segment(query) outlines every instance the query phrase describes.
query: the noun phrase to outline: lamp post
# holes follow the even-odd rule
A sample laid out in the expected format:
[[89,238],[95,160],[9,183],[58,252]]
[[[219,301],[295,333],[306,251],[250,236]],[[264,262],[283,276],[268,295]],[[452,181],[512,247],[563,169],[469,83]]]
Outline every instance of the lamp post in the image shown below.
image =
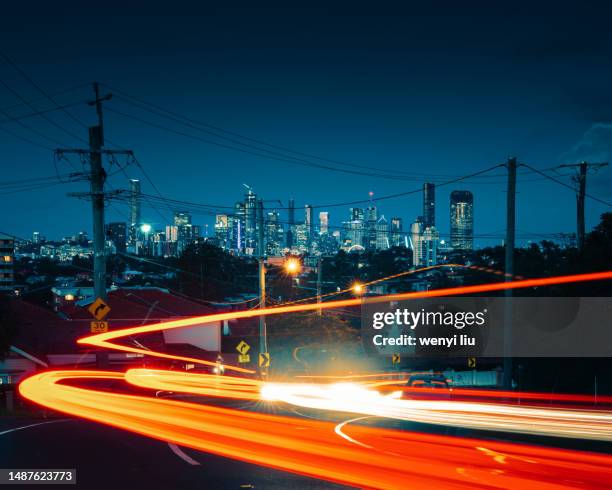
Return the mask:
[[[266,288],[266,279],[267,269],[263,257],[260,257],[259,261],[259,274],[260,308],[265,308]],[[302,269],[301,261],[295,257],[288,257],[283,264],[284,271],[289,275],[294,276],[299,274]],[[268,352],[267,337],[267,330],[264,316],[260,316],[260,353]]]

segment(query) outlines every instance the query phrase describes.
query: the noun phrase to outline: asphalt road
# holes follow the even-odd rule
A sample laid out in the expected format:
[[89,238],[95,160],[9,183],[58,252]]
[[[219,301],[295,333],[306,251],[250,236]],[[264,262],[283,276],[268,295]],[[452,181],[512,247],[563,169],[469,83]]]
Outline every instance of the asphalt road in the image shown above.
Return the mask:
[[[77,488],[94,489],[154,488],[161,489],[346,489],[347,487],[271,469],[172,445],[100,424],[72,418],[39,420],[14,418],[0,420],[0,467],[20,469],[27,468],[56,469],[77,468]],[[279,406],[274,413],[309,419],[314,418],[340,423],[357,418],[356,423],[405,430],[524,443],[606,453],[612,453],[612,444],[602,442],[531,436],[460,429],[345,414]],[[256,409],[256,405],[243,401],[216,400],[217,404],[238,409]],[[185,401],[215,403],[212,399],[167,394],[167,396]],[[40,424],[18,430],[11,430],[31,424]],[[27,488],[22,485],[14,488]]]
[[[346,489],[347,487],[221,457],[184,448],[171,447],[166,443],[99,424],[78,419],[67,419],[37,420],[21,418],[0,420],[0,468],[35,468],[54,469],[77,468],[77,485],[61,488],[110,489],[203,489]],[[31,424],[42,424],[10,432],[6,431]],[[29,485],[15,485],[14,488],[29,488]],[[49,488],[38,485],[30,488]]]

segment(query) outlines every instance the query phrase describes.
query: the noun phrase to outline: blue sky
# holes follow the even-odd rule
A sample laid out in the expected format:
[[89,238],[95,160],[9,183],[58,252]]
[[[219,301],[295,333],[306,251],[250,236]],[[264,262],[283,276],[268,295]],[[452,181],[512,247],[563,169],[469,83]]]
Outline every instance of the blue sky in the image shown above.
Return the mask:
[[[342,173],[263,158],[206,143],[143,124],[110,111],[119,111],[204,139],[210,136],[138,109],[116,95],[106,106],[106,135],[111,142],[131,148],[163,195],[176,199],[230,206],[243,195],[242,183],[248,183],[265,199],[316,205],[365,199],[370,190],[379,196],[420,188],[422,181],[464,175],[504,162],[509,155],[540,169],[581,160],[608,161],[612,139],[612,93],[610,89],[612,42],[607,23],[609,6],[554,3],[495,5],[485,2],[439,2],[428,5],[335,3],[334,8],[321,4],[299,9],[272,3],[265,7],[221,7],[184,3],[130,2],[129,6],[111,2],[100,9],[68,2],[53,5],[36,1],[32,7],[7,6],[7,23],[0,35],[1,50],[45,91],[52,93],[96,80],[122,91],[181,114],[256,139],[333,160],[380,168],[393,175],[414,174],[413,181]],[[0,230],[24,237],[36,230],[52,238],[91,228],[88,203],[67,197],[65,193],[86,190],[85,182],[1,195],[4,209]],[[517,229],[526,238],[575,230],[575,198],[572,191],[530,173],[519,176]],[[448,196],[453,189],[469,189],[475,194],[475,235],[499,234],[505,225],[504,169],[495,170],[490,177],[437,189],[437,222],[443,235],[448,232]],[[4,181],[55,174],[52,152],[0,131]],[[22,120],[38,132],[5,122],[1,126],[49,148],[83,146],[79,141],[38,116]],[[420,194],[378,203],[385,217],[401,216],[407,224],[420,213]],[[0,79],[27,100],[38,99],[41,94],[8,64],[0,61]],[[612,201],[611,169],[589,176],[589,193]],[[84,101],[92,96],[89,85],[57,95],[58,104]],[[59,111],[47,116],[67,130],[86,139],[86,130]],[[86,125],[95,124],[95,112],[84,103],[68,110]],[[592,227],[607,207],[587,200],[587,228]],[[0,109],[19,103],[14,93],[0,85]],[[125,218],[126,206],[119,203],[108,209],[107,221]],[[332,223],[337,225],[348,216],[348,207],[329,208]],[[158,227],[165,224],[157,212],[145,208],[142,215]],[[113,188],[125,188],[127,179],[121,172],[109,180]],[[27,106],[5,109],[12,116],[32,112]],[[137,166],[127,167],[128,176],[144,179]],[[210,215],[193,216],[196,223],[214,223]],[[57,163],[60,174],[74,169],[64,161]],[[37,109],[51,108],[49,100],[32,102]],[[145,180],[142,192],[155,193]],[[571,185],[567,170],[559,178]]]

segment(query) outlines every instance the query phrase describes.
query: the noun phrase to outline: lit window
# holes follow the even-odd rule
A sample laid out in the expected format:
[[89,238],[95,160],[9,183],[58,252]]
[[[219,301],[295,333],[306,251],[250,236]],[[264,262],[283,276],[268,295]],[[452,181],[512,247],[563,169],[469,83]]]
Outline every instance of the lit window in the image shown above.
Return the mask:
[[4,256],[3,257],[3,262],[9,263],[12,262],[12,257],[10,255],[6,255]]

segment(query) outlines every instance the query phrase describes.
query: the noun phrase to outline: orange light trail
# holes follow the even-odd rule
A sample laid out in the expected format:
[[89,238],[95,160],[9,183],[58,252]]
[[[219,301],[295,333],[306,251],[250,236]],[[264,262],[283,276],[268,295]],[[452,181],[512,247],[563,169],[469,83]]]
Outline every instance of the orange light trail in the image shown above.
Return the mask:
[[349,426],[350,438],[361,443],[355,444],[336,436],[334,423],[258,413],[164,399],[106,392],[65,385],[63,381],[85,379],[116,380],[127,379],[120,373],[93,371],[52,371],[34,375],[21,383],[20,390],[23,396],[56,410],[164,441],[195,449],[274,468],[365,488],[395,489],[400,488],[500,488],[544,489],[606,487],[612,479],[612,456],[518,444],[399,431],[363,426]]
[[[315,303],[272,307],[260,309],[220,313],[129,328],[107,332],[79,339],[78,343],[99,347],[181,361],[215,366],[217,363],[194,358],[177,356],[114,343],[110,341],[123,337],[209,323],[272,315],[345,307],[421,298],[453,296],[515,289],[556,285],[592,281],[612,279],[612,271],[545,278],[519,280],[486,284],[457,287],[371,297],[340,300],[323,303]],[[254,371],[237,366],[225,365],[226,370],[245,373],[254,373]]]
[[[97,371],[49,371],[33,375],[19,384],[20,393],[26,398],[51,409],[195,449],[274,468],[365,488],[470,488],[474,487],[540,489],[602,487],[612,482],[612,456],[519,444],[426,434],[356,425],[344,427],[343,438],[339,437],[334,423],[218,407],[214,406],[112,392],[74,386],[75,382],[87,380],[121,380],[140,387],[214,397],[241,399],[262,403],[275,385],[251,379],[156,370],[134,369],[124,373]],[[78,343],[164,358],[212,365],[216,363],[121,345],[112,342],[123,337],[220,321],[391,301],[487,292],[579,282],[612,279],[612,271],[596,273],[514,281],[310,304],[278,306],[257,310],[222,313],[124,329],[78,339]],[[608,427],[608,417],[597,411],[528,412],[534,408],[526,407],[520,412],[509,412],[506,405],[453,402],[415,404],[408,400],[394,400],[375,394],[383,400],[383,405],[413,411],[407,416],[431,422],[433,414],[462,426],[474,419],[482,420],[481,429],[490,423],[498,429],[509,423],[529,424],[530,419],[542,417],[542,433],[555,429],[559,420],[576,427],[579,419],[595,422],[587,429],[595,431],[598,438]],[[248,369],[226,365],[224,369],[242,373],[254,373]],[[377,383],[366,378],[361,383],[362,389]],[[327,407],[322,409],[345,410],[346,406]],[[332,397],[323,404],[337,403],[337,397]],[[401,418],[391,411],[381,415]],[[301,393],[299,405],[309,406],[305,403]],[[478,410],[488,412],[478,419]]]

